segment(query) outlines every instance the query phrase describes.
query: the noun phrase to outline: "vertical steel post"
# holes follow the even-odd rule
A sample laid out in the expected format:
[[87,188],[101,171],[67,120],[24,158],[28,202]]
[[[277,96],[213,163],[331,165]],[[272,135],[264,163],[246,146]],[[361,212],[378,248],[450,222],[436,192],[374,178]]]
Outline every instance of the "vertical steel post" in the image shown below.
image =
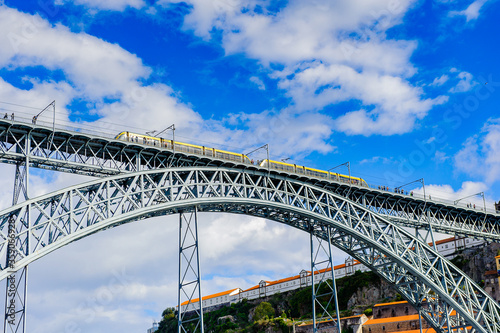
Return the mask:
[[[197,208],[195,207],[193,212],[180,212],[179,221],[179,274],[178,297],[178,333],[197,332],[204,333],[203,316],[203,309],[201,285],[198,235],[197,218]],[[197,303],[195,297],[199,297]],[[184,303],[185,312],[182,307]]]
[[423,333],[422,328],[422,323],[421,310],[420,305],[418,309],[419,321],[420,333]]
[[[11,274],[6,280],[6,296],[4,318],[4,333],[24,333],[26,330],[26,308],[27,298],[28,266],[25,267]],[[17,152],[25,154],[25,160],[16,164],[16,168],[14,181],[13,198],[12,205],[16,205],[23,195],[25,201],[29,198],[29,159],[31,135],[27,133],[24,147],[17,147]],[[29,228],[30,222],[29,209],[26,221],[17,225],[13,216],[9,221],[9,238],[12,237],[12,242],[9,241],[6,267],[12,266],[16,260],[16,244],[23,248],[19,235],[24,231]],[[26,232],[26,241],[24,245],[24,250],[29,254],[29,232]]]
[[[314,233],[314,227],[311,225],[310,233],[311,255],[312,308],[313,324],[313,333],[318,332],[316,320],[316,305],[322,311],[321,315],[321,319],[326,320],[330,320],[335,323],[339,333],[341,332],[340,319],[333,261],[331,247],[331,229],[328,227],[323,227],[321,232],[327,236],[327,240],[324,240]],[[335,305],[336,318],[333,318],[328,309],[331,305]],[[331,269],[331,283],[327,278],[327,272]],[[319,281],[316,285],[316,274]],[[317,247],[314,243],[315,238],[317,242]]]

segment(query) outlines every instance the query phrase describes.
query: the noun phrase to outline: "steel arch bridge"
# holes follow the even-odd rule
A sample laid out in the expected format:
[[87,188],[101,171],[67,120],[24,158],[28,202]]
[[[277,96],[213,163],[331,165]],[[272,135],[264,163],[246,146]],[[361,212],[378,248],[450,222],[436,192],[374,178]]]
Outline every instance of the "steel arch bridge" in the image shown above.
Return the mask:
[[[395,287],[404,298],[421,311],[423,317],[440,333],[450,329],[465,332],[500,332],[500,306],[468,277],[426,244],[390,221],[387,217],[328,190],[300,181],[265,172],[213,167],[186,167],[146,171],[114,176],[65,189],[27,201],[0,212],[0,262],[8,262],[8,257],[14,255],[17,259],[10,265],[0,265],[0,280],[37,259],[67,244],[102,230],[150,217],[188,211],[196,207],[197,211],[236,213],[257,216],[289,225],[327,240],[360,261]],[[14,247],[10,245],[9,225],[15,224]]]

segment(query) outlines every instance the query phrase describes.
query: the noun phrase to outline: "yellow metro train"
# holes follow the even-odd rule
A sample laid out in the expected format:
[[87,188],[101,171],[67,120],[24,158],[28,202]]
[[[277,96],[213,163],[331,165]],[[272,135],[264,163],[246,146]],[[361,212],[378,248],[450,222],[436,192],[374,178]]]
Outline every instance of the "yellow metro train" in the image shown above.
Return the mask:
[[315,177],[333,180],[349,183],[350,182],[353,184],[363,186],[368,186],[366,182],[362,178],[356,177],[350,177],[346,175],[315,169],[303,166],[270,160],[263,160],[260,164],[261,167],[267,167],[269,162],[270,169],[278,170]]
[[[175,151],[213,157],[235,162],[239,162],[247,164],[253,164],[253,160],[251,160],[246,155],[203,146],[196,145],[139,134],[128,132],[120,132],[115,139],[163,148],[170,149],[174,149]],[[361,178],[357,177],[350,177],[346,175],[311,168],[303,166],[265,159],[258,164],[262,167],[268,167],[273,170],[282,171],[320,178],[338,181],[363,186],[368,186],[366,182]]]
[[182,152],[218,158],[231,161],[246,163],[250,164],[251,160],[245,155],[213,148],[195,145],[171,140],[128,132],[122,132],[115,137],[115,139],[124,140],[122,141],[133,142],[168,149],[175,149],[176,152]]

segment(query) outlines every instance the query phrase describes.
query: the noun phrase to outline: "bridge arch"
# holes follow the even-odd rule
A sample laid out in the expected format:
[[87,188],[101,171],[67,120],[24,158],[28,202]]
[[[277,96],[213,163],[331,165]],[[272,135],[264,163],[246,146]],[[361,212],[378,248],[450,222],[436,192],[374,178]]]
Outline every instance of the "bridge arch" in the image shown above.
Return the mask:
[[262,172],[210,167],[189,167],[148,171],[110,177],[75,186],[33,199],[0,212],[0,262],[11,264],[0,266],[0,280],[33,261],[67,244],[102,230],[145,218],[187,211],[195,207],[202,212],[229,212],[261,217],[286,224],[325,239],[330,231],[330,243],[350,254],[391,284],[414,306],[420,309],[424,318],[439,332],[447,330],[447,326],[460,329],[464,332],[500,332],[500,306],[468,277],[427,245],[392,223],[385,217],[347,199],[324,189],[302,182]]

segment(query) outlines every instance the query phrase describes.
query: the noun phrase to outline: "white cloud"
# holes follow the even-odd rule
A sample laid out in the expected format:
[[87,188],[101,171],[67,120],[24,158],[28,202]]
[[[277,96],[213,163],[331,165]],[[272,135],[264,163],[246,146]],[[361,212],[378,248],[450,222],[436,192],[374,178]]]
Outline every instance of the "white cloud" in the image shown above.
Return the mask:
[[[151,74],[151,69],[143,64],[141,59],[120,47],[84,33],[74,33],[64,26],[51,24],[37,15],[31,15],[6,7],[0,7],[0,28],[6,32],[0,39],[0,44],[8,46],[0,49],[0,66],[12,70],[41,66],[53,71],[62,70],[66,80],[51,82],[44,78],[27,78],[34,83],[31,89],[21,90],[5,82],[0,82],[6,89],[2,95],[11,97],[5,99],[14,103],[44,107],[55,98],[58,112],[58,126],[68,123],[68,111],[65,107],[76,99],[86,101],[92,113],[99,115],[99,121],[87,122],[84,117],[77,125],[89,127],[113,135],[124,129],[124,124],[133,124],[131,131],[161,130],[175,122],[178,135],[193,141],[210,139],[215,146],[228,143],[243,149],[268,142],[273,148],[273,154],[279,154],[292,148],[298,154],[310,151],[310,143],[321,152],[329,152],[334,148],[324,141],[331,135],[330,120],[323,114],[278,114],[268,111],[257,114],[239,116],[241,130],[225,128],[225,121],[205,120],[188,105],[180,101],[181,94],[163,83],[145,85],[141,82]],[[281,125],[284,121],[297,134],[292,136]],[[256,84],[262,83],[253,79]]]
[[79,93],[87,98],[96,99],[105,96],[119,97],[130,88],[130,83],[150,75],[150,69],[144,66],[139,58],[123,49],[117,45],[108,43],[102,40],[84,33],[73,33],[67,28],[61,25],[52,26],[49,22],[36,15],[27,14],[4,6],[0,10],[0,29],[5,32],[0,36],[0,44],[4,46],[0,50],[0,67],[23,68],[38,66],[42,66],[50,70],[63,70],[65,75]]
[[83,5],[93,9],[104,10],[123,11],[128,8],[140,9],[145,8],[146,4],[144,0],[108,0],[104,1],[100,0],[71,0],[73,1],[65,0],[56,0],[56,5],[63,5],[69,3],[76,5]]
[[444,74],[438,78],[436,77],[430,85],[433,86],[440,86],[447,82],[449,80],[449,76],[445,74]]
[[479,17],[480,11],[481,9],[488,0],[477,0],[473,2],[464,10],[460,11],[451,11],[449,15],[452,16],[465,16],[467,22],[472,21],[470,20],[475,20]]
[[483,127],[481,131],[478,135],[468,138],[464,144],[462,149],[455,155],[455,165],[457,169],[479,179],[483,179],[489,183],[500,181],[500,118],[495,119],[490,119]]
[[450,159],[451,157],[445,154],[447,153],[440,151],[436,151],[433,160],[436,161],[438,163],[443,163]]
[[267,143],[270,145],[270,150],[271,156],[280,157],[299,157],[309,153],[311,148],[321,153],[326,153],[334,151],[336,147],[327,141],[332,133],[333,122],[328,116],[315,112],[302,113],[296,112],[291,108],[278,112],[266,111],[256,114],[248,114],[244,113],[230,114],[225,121],[230,124],[234,125],[238,124],[245,127],[246,131],[226,132],[227,137],[226,142],[237,142],[244,147],[255,147]]
[[449,89],[450,94],[451,93],[458,93],[470,91],[472,88],[478,84],[478,82],[473,80],[473,75],[467,72],[463,71],[461,72],[457,74],[458,82],[455,86]]
[[365,164],[380,163],[387,164],[394,163],[394,161],[390,158],[379,156],[375,156],[373,157],[368,159],[364,159],[359,162],[361,164]]
[[351,134],[360,134],[365,135],[378,134],[389,135],[405,133],[412,129],[416,120],[424,117],[433,105],[439,104],[444,101],[443,97],[434,99],[422,99],[423,92],[421,88],[413,87],[399,77],[388,75],[381,75],[375,72],[359,72],[350,67],[343,65],[333,65],[315,64],[297,74],[291,79],[283,79],[280,86],[288,91],[288,95],[295,100],[299,109],[320,108],[326,105],[352,100],[359,100],[372,109],[371,111],[361,110],[349,112],[336,120],[336,129]]
[[251,78],[250,76],[250,81],[257,85],[257,86],[259,90],[265,90],[266,88],[264,82],[259,77],[253,76]]
[[[489,187],[484,182],[477,182],[467,181],[462,183],[461,188],[455,191],[449,184],[441,185],[433,184],[425,185],[425,192],[428,197],[430,195],[433,200],[444,201],[454,205],[455,201],[459,200],[458,205],[465,206],[469,203],[475,205],[479,208],[484,206],[482,196],[476,194],[487,191]],[[486,198],[487,209],[493,209],[493,200]],[[418,188],[413,190],[414,193],[423,194],[423,188]]]
[[410,85],[408,79],[417,71],[409,60],[417,45],[414,41],[387,39],[385,32],[402,21],[404,15],[414,2],[406,1],[389,4],[385,1],[352,1],[347,3],[326,1],[292,1],[275,13],[255,11],[254,1],[233,1],[229,4],[214,7],[204,1],[194,0],[189,2],[194,7],[185,19],[185,27],[201,37],[209,39],[214,29],[222,33],[222,44],[227,54],[242,53],[261,62],[265,66],[278,63],[284,66],[281,70],[270,70],[270,77],[278,81],[279,86],[291,99],[298,112],[317,110],[343,101],[356,100],[364,107],[344,115],[330,114],[331,119],[339,118],[335,121],[335,129],[346,133],[367,135],[378,134],[389,135],[405,133],[413,130],[416,120],[423,118],[432,107],[447,100],[443,96],[433,99],[426,98],[422,87]]

